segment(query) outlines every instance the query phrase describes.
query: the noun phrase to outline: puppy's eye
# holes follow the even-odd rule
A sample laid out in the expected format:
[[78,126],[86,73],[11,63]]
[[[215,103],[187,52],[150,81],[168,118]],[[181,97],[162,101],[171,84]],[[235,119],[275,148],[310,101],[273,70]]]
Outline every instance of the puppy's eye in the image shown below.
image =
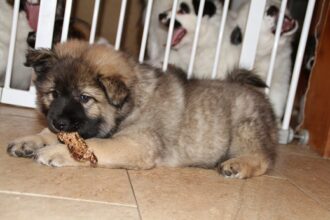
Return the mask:
[[190,10],[189,6],[185,3],[181,3],[180,6],[180,8],[178,12],[180,14],[189,14]]
[[267,16],[273,16],[271,17],[276,16],[277,16],[279,12],[279,10],[276,6],[272,5],[271,5],[266,12]]
[[49,93],[52,97],[54,99],[56,99],[59,95],[58,91],[54,90]]
[[85,104],[85,103],[89,102],[92,98],[91,96],[83,95],[84,94],[80,95],[79,100],[80,102]]

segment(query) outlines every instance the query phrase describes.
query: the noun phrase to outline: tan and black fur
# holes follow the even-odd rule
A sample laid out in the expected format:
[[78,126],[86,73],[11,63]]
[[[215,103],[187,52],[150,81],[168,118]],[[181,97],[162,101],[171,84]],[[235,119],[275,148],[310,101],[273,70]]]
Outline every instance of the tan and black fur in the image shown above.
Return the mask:
[[[46,165],[58,167],[65,166],[86,166],[90,164],[78,162],[72,159],[65,145],[58,142],[55,134],[61,130],[68,131],[76,130],[83,137],[98,159],[98,165],[102,167],[134,169],[148,169],[158,166],[194,166],[211,168],[218,167],[219,172],[227,177],[244,178],[261,175],[274,163],[277,138],[275,119],[270,103],[262,92],[256,88],[266,86],[260,79],[244,70],[235,70],[227,80],[187,80],[183,71],[172,67],[165,73],[146,65],[139,64],[132,58],[121,52],[117,52],[111,46],[91,45],[77,40],[58,45],[52,50],[39,49],[29,51],[27,55],[27,65],[33,67],[37,75],[35,83],[37,88],[39,109],[46,115],[50,127],[39,134],[14,140],[8,146],[7,152],[12,156],[32,157],[38,162]],[[67,121],[59,126],[56,120],[62,120]],[[73,103],[71,108],[65,108]]]

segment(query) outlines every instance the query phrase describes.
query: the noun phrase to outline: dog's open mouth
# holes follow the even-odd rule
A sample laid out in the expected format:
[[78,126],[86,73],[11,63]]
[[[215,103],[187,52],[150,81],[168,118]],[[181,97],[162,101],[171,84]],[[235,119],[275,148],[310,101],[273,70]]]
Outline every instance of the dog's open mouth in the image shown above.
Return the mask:
[[[298,25],[297,21],[288,15],[285,15],[282,26],[281,35],[290,35],[296,32]],[[267,11],[267,15],[275,18],[275,23],[273,27],[272,28],[272,33],[275,34],[277,25],[279,18],[279,9],[275,6],[270,6]]]
[[[286,34],[290,34],[295,32],[297,28],[296,29],[297,25],[297,21],[292,18],[286,15],[285,15],[282,26],[281,35]],[[272,33],[275,34],[276,30],[276,26],[278,21],[278,17],[276,20],[276,24],[272,29]]]
[[[174,25],[173,35],[172,38],[171,42],[171,46],[174,47],[180,43],[187,33],[187,31],[182,25],[179,21],[175,20]],[[159,20],[162,25],[168,29],[170,25],[170,20],[168,17],[167,11],[159,14]]]
[[181,26],[176,28],[175,27],[173,34],[172,40],[171,42],[171,46],[174,47],[180,43],[185,36],[187,32],[186,29]]

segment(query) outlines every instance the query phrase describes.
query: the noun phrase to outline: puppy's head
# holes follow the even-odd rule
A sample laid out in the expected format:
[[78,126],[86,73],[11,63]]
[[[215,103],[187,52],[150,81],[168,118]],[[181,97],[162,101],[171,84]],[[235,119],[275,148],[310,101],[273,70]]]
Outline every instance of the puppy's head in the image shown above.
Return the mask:
[[[174,26],[174,30],[171,44],[173,48],[178,48],[188,43],[192,42],[193,37],[195,32],[197,17],[199,9],[200,4],[200,0],[184,0],[180,2],[176,14]],[[203,12],[203,20],[207,20],[216,15],[220,13],[221,9],[221,1],[217,0],[206,0]],[[159,21],[164,28],[168,28],[170,23],[171,15],[171,8],[159,14]]]
[[[276,27],[278,22],[280,10],[279,7],[281,7],[277,4],[273,4],[269,2],[266,7],[265,16],[264,14],[265,20],[264,24],[268,30],[269,28],[271,32],[274,35],[276,31]],[[289,11],[286,11],[283,22],[281,31],[281,35],[284,36],[290,36],[294,34],[297,31],[298,27],[298,22],[294,19],[290,15]]]
[[[259,46],[263,48],[263,53],[271,53],[273,46],[273,41],[274,43],[276,29],[278,22],[280,10],[280,5],[277,1],[269,0],[267,2],[262,25],[260,32],[260,41]],[[288,10],[286,10],[285,15],[283,22],[281,31],[281,35],[279,43],[279,47],[283,48],[284,47],[291,47],[291,42],[293,39],[294,35],[297,31],[298,27],[298,22],[292,18]]]
[[[272,50],[274,42],[275,34],[280,12],[280,3],[276,0],[268,0],[266,5],[259,37],[259,47],[263,49],[258,51],[263,54],[269,54]],[[296,33],[299,25],[297,21],[292,18],[288,10],[286,10],[281,31],[281,37],[279,42],[279,46],[290,47],[291,42],[295,33]],[[245,3],[238,12],[237,17],[239,27],[244,27],[246,23],[246,17],[248,16],[249,8],[249,3]]]
[[32,50],[28,50],[26,65],[33,67],[36,74],[35,84],[37,91],[38,105],[40,110],[46,116],[49,128],[54,132],[65,131],[67,132],[76,131],[84,138],[98,137],[108,137],[112,135],[121,120],[129,111],[130,96],[129,85],[131,83],[132,71],[125,59],[127,59],[123,54],[116,52],[109,46],[91,46],[84,42],[78,41],[70,41],[63,44],[57,44],[53,50],[44,49]]

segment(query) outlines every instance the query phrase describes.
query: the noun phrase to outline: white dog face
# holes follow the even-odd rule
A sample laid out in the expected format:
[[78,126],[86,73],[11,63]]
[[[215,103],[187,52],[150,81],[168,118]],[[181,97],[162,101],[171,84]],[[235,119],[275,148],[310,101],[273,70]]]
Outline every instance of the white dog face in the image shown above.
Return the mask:
[[[177,49],[192,44],[195,31],[200,0],[181,0],[178,6],[178,9],[176,14],[175,25],[172,41],[172,48]],[[260,45],[269,45],[270,49],[273,45],[276,27],[279,15],[279,3],[274,0],[270,0],[267,2],[260,34]],[[223,1],[217,0],[206,0],[203,14],[202,25],[201,29],[205,28],[207,30],[206,26],[210,27],[210,22],[213,28],[218,28],[219,17],[221,16]],[[238,12],[237,21],[237,25],[229,25],[234,27],[230,34],[231,44],[236,45],[240,45],[242,42],[244,29],[246,22],[249,8],[249,4],[246,2]],[[284,20],[282,28],[280,44],[284,44],[288,41],[292,41],[290,40],[298,28],[298,22],[291,17],[287,10]],[[159,20],[165,29],[169,27],[171,15],[171,9],[169,9],[159,14]],[[229,18],[227,22],[232,22]],[[209,21],[213,19],[215,21]],[[216,19],[212,18],[216,17]]]
[[[266,6],[262,24],[259,37],[259,48],[263,48],[261,50],[257,50],[259,54],[268,54],[272,50],[274,42],[276,28],[279,16],[280,9],[280,5],[277,1],[273,0],[268,0]],[[279,46],[284,46],[291,42],[295,33],[297,32],[298,28],[298,22],[294,19],[290,15],[289,11],[286,11],[282,26],[281,35]],[[249,10],[249,4],[244,4],[238,12],[237,19],[237,24],[239,28],[245,29],[245,27]]]
[[[266,7],[263,24],[261,30],[260,36],[266,35],[270,35],[271,36],[273,42],[274,35],[275,37],[276,27],[278,22],[280,10],[279,9],[279,5],[275,4],[272,4],[275,2],[268,2]],[[279,43],[285,43],[285,41],[291,41],[292,37],[296,32],[298,29],[298,22],[294,19],[290,15],[289,11],[286,11],[283,22],[281,33],[281,42]]]
[[[172,41],[172,46],[174,49],[178,49],[188,44],[190,45],[193,40],[194,35],[196,26],[198,12],[199,10],[200,0],[182,0],[179,4],[176,14],[174,31]],[[219,0],[206,0],[203,13],[203,20],[204,22],[221,13],[221,8],[222,10],[221,4]],[[159,14],[159,19],[160,23],[165,27],[163,28],[168,28],[170,23],[171,13],[171,8]]]
[[[267,26],[268,24],[268,26],[273,34],[275,34],[276,28],[277,23],[279,18],[279,5],[273,4],[268,3],[267,6],[265,13],[264,21]],[[290,36],[294,34],[297,30],[298,29],[298,25],[297,21],[293,19],[288,11],[286,11],[282,27],[281,34],[283,36]]]

